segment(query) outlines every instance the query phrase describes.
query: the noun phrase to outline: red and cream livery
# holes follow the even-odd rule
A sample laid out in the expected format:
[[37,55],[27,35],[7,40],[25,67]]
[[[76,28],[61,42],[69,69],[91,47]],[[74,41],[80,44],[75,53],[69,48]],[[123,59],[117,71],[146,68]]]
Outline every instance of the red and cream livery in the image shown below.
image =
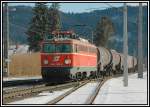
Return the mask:
[[[96,73],[97,67],[97,47],[92,44],[91,44],[85,40],[80,38],[78,39],[74,39],[70,38],[71,33],[62,32],[59,34],[59,38],[55,39],[53,39],[42,42],[41,61],[42,72],[42,76],[43,76],[45,80],[52,81],[61,81],[65,79],[71,79],[82,78],[94,75]],[[68,36],[68,38],[64,39],[66,38],[61,38],[61,36],[65,36],[66,37]]]

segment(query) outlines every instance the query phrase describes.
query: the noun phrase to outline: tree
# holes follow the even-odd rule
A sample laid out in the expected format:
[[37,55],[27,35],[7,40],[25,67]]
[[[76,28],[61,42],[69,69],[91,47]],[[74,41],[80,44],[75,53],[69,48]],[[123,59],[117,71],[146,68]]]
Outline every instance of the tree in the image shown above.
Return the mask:
[[51,7],[49,8],[48,17],[49,21],[48,25],[49,27],[49,31],[50,33],[54,31],[59,31],[61,29],[60,18],[59,10],[60,6],[59,3],[52,3]]
[[36,3],[34,8],[33,9],[33,17],[30,23],[30,27],[28,29],[27,33],[28,37],[27,37],[29,45],[29,51],[33,51],[36,52],[40,50],[40,41],[43,40],[45,35],[47,35],[48,31],[48,13],[47,15],[48,11],[48,8],[46,4],[47,3]]
[[108,41],[111,36],[112,36],[115,31],[114,26],[112,22],[109,18],[104,16],[104,17],[101,18],[96,27],[95,35],[94,40],[94,44],[95,42],[96,46],[100,46],[107,47],[108,45]]

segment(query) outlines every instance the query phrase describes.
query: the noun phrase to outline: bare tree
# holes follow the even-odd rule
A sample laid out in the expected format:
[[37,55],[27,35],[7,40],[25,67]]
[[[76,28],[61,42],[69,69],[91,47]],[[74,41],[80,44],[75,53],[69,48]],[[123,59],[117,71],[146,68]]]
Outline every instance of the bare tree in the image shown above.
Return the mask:
[[107,44],[109,37],[111,37],[114,33],[115,31],[114,26],[112,22],[108,17],[105,16],[101,18],[98,23],[96,27],[95,35],[94,40],[94,44],[95,42],[96,46],[102,46],[107,47],[108,43]]

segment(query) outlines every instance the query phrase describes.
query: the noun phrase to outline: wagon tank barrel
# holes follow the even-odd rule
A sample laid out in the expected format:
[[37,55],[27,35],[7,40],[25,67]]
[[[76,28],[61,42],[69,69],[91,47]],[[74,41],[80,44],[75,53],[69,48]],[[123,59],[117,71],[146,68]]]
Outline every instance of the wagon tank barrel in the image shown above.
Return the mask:
[[111,64],[112,62],[112,57],[113,59],[112,54],[108,49],[107,49],[103,47],[98,47],[97,50],[98,51],[97,54],[97,63],[100,64],[102,64],[100,65],[104,67]]

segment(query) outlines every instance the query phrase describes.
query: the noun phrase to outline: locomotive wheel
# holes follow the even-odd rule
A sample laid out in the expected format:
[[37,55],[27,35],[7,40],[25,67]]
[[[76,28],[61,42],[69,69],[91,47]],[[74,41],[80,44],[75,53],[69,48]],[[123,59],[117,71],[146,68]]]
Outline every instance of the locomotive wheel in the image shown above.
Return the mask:
[[82,74],[82,79],[83,79],[87,78],[87,74],[88,73],[84,72]]
[[81,72],[77,72],[76,75],[76,79],[79,80],[83,77],[82,76]]
[[112,71],[115,76],[117,70],[114,70]]

